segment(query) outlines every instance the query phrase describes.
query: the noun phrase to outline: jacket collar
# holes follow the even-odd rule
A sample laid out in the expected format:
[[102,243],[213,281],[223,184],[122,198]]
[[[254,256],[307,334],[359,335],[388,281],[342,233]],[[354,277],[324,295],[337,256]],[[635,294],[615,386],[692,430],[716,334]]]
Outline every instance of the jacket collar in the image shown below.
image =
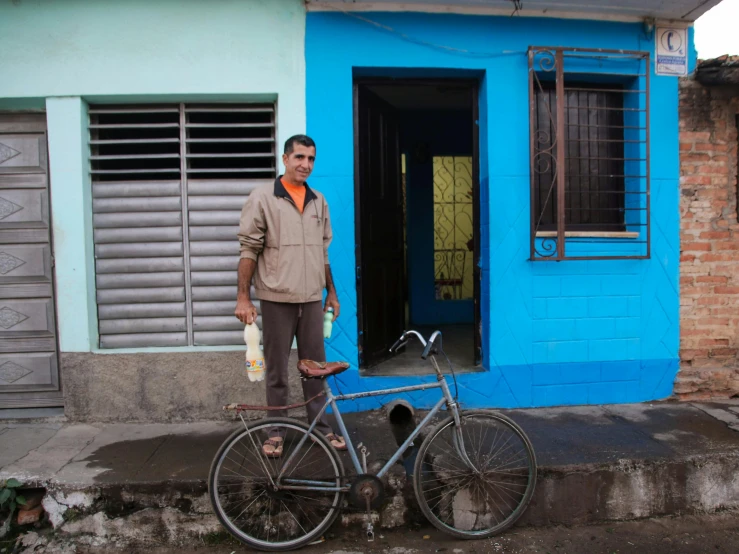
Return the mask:
[[[281,181],[282,175],[279,175],[276,179],[274,185],[274,195],[276,196],[285,198],[292,201],[292,198],[285,188]],[[311,200],[317,199],[317,196],[308,185],[306,181],[305,185],[306,189],[306,193],[304,203],[304,209]]]

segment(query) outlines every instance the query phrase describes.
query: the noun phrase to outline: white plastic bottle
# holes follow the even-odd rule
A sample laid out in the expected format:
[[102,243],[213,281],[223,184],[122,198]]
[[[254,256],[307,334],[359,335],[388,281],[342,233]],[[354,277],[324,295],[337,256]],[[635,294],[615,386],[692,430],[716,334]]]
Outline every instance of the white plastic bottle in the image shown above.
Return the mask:
[[247,346],[246,355],[246,369],[250,382],[262,381],[264,379],[265,365],[263,353],[260,344],[260,331],[256,323],[245,325],[244,334],[244,340]]
[[333,308],[328,308],[328,310],[324,313],[323,332],[324,339],[330,339],[332,332],[333,316],[334,312]]

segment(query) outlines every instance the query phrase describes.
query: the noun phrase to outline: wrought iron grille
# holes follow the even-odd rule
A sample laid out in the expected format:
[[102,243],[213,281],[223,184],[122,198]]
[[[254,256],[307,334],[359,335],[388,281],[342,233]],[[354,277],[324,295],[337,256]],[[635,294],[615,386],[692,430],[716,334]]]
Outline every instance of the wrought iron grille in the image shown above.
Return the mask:
[[472,157],[434,156],[433,161],[434,213],[434,269],[436,300],[455,300],[474,298],[473,266],[473,226]]
[[530,258],[534,261],[552,261],[594,259],[648,258],[650,249],[649,133],[649,54],[645,52],[529,47],[531,203]]

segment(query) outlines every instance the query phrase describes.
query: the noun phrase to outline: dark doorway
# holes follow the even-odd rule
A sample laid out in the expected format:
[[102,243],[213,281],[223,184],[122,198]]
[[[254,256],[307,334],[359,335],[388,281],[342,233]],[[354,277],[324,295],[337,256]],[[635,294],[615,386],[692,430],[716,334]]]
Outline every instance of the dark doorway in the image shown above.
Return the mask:
[[430,367],[419,359],[420,350],[415,344],[393,358],[388,350],[404,329],[413,328],[427,333],[437,328],[443,331],[445,348],[456,368],[470,370],[480,365],[481,356],[479,292],[479,200],[477,116],[477,82],[470,80],[376,80],[355,80],[355,180],[360,367],[375,375],[415,374],[428,372]]

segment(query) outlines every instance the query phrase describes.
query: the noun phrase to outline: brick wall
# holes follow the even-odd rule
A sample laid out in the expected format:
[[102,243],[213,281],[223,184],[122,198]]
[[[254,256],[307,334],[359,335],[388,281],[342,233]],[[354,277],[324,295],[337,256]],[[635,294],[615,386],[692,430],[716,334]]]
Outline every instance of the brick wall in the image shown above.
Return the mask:
[[703,86],[693,79],[684,79],[680,86],[680,139],[681,293],[681,334],[680,349],[681,367],[675,387],[675,394],[682,399],[696,399],[739,395],[739,227],[737,220],[737,128],[736,117],[739,112],[739,90]]

